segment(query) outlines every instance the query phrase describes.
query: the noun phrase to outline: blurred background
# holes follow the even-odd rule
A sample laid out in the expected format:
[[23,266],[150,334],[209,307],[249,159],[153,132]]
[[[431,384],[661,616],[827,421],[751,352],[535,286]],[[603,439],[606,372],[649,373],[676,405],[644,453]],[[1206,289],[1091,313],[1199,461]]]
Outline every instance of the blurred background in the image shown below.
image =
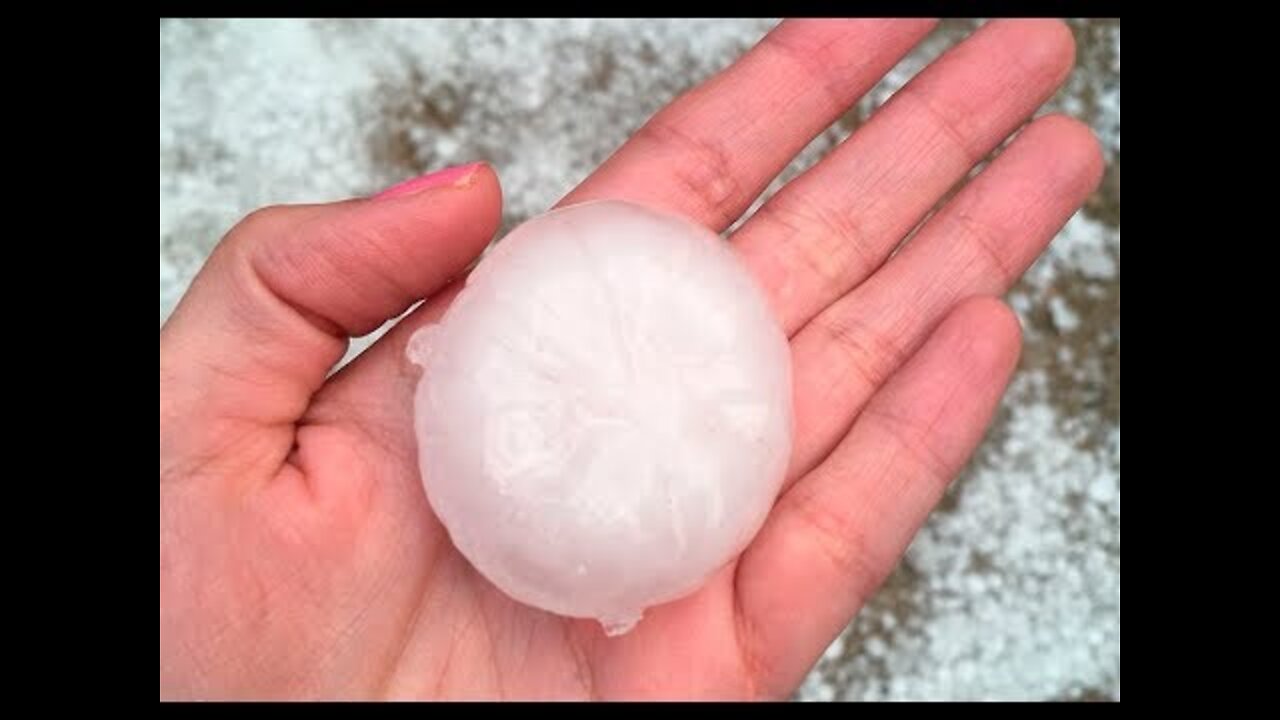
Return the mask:
[[[548,208],[671,98],[727,65],[776,23],[771,20],[345,20],[160,21],[160,318],[162,324],[213,246],[231,225],[253,208],[274,203],[327,201],[368,194],[428,170],[483,158],[497,167],[505,191],[504,230]],[[985,443],[884,587],[822,659],[797,692],[796,699],[1016,699],[1119,700],[1120,689],[1120,22],[1070,21],[1078,43],[1078,69],[1047,109],[1065,111],[1089,123],[1101,138],[1109,166],[1101,187],[1009,297],[1026,332],[1021,367]],[[895,68],[868,96],[809,146],[769,189],[766,196],[853,132],[867,115],[925,64],[979,26],[978,21],[944,21],[933,35]],[[354,341],[350,358],[380,334]]]

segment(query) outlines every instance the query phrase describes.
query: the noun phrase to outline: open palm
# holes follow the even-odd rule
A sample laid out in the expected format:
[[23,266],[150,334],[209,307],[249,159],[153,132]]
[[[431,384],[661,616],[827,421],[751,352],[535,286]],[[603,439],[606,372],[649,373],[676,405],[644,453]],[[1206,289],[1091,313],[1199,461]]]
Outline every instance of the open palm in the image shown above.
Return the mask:
[[[412,397],[418,374],[403,352],[413,330],[443,314],[467,268],[499,227],[501,197],[496,174],[479,164],[420,191],[333,204],[267,208],[239,223],[219,245],[160,334],[160,681],[162,697],[784,698],[894,566],[917,529],[980,439],[1016,363],[1020,338],[1014,315],[998,300],[1091,192],[1101,173],[1101,157],[1089,130],[1071,119],[1050,116],[1033,121],[988,167],[930,216],[935,204],[1037,109],[1066,77],[1074,58],[1070,32],[1061,22],[997,20],[929,66],[838,148],[771,199],[729,238],[768,295],[792,344],[796,425],[794,453],[786,487],[752,546],[694,596],[650,610],[632,633],[608,639],[594,621],[563,619],[513,602],[482,577],[456,551],[425,499],[412,430]],[[723,232],[808,142],[831,124],[931,29],[927,21],[796,21],[783,23],[732,66],[663,109],[561,203],[615,197],[678,213]],[[340,373],[328,376],[350,337],[367,333],[424,298],[425,302]]]

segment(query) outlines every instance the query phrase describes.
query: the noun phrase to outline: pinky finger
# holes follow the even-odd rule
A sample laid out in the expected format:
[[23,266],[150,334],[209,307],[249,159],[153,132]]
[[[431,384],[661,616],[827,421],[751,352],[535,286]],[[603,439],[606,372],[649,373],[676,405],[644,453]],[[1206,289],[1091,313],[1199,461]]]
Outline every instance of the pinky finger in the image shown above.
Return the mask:
[[975,298],[960,305],[935,331],[918,353],[874,396],[843,441],[824,462],[786,491],[737,570],[740,646],[762,689],[793,687],[892,570],[921,525],[982,438],[1015,367],[1021,342],[1017,318],[1000,300]]

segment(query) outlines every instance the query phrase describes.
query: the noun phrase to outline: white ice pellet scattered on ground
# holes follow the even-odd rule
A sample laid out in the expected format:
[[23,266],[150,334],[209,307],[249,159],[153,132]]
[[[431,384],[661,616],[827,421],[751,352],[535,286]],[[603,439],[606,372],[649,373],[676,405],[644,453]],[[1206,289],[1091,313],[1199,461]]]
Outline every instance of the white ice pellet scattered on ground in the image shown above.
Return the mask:
[[1116,257],[1119,252],[1120,234],[1118,229],[1113,229],[1081,213],[1072,217],[1057,237],[1045,255],[1048,260],[1063,263],[1077,270],[1091,280],[1112,280],[1118,271]]
[[1071,308],[1069,304],[1063,297],[1055,295],[1049,299],[1049,308],[1055,327],[1061,332],[1071,332],[1078,328],[1081,319]]
[[[371,193],[414,173],[476,159],[492,160],[501,177],[509,224],[543,211],[581,179],[666,100],[727,64],[773,25],[768,20],[347,20],[162,21],[160,88],[160,298],[162,323],[217,239],[243,214],[268,203],[321,201]],[[806,679],[797,696],[807,699],[1073,698],[1083,693],[1119,698],[1119,477],[1119,423],[1063,411],[1054,403],[1054,379],[1038,365],[1019,374],[1003,407],[1007,414],[953,494],[954,505],[936,514],[911,549],[897,590],[887,589]],[[1104,299],[1119,283],[1119,228],[1081,213],[1075,216],[1009,299],[1023,321],[1029,358],[1039,346],[1072,370],[1069,393],[1084,394],[1109,383],[1092,344],[1063,357],[1067,339],[1039,331],[1034,318],[1048,315],[1059,282],[1088,281],[1070,307]],[[1098,132],[1109,161],[1119,158],[1119,24],[1096,23],[1076,29],[1102,38],[1098,47],[1081,46],[1077,71],[1051,107],[1080,116]],[[952,24],[905,59],[858,107],[861,117],[960,36],[968,24]],[[768,190],[773,191],[848,134],[849,127],[835,126],[813,141]],[[1084,321],[1070,339],[1093,340],[1094,328]],[[376,335],[354,342],[350,358]]]

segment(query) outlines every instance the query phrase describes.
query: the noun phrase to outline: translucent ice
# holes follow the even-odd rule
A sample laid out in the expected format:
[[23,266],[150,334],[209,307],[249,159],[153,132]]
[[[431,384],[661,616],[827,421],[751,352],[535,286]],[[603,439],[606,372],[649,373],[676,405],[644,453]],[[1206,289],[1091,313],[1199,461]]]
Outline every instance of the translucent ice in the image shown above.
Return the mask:
[[571,206],[534,218],[514,230],[486,255],[440,323],[420,330],[409,344],[409,356],[425,370],[416,392],[415,411],[421,473],[429,501],[461,553],[488,579],[517,601],[561,615],[597,619],[609,634],[624,633],[637,623],[646,608],[690,594],[745,548],[763,522],[783,481],[791,446],[791,395],[789,347],[759,287],[722,239],[708,229],[634,205],[608,201]]

